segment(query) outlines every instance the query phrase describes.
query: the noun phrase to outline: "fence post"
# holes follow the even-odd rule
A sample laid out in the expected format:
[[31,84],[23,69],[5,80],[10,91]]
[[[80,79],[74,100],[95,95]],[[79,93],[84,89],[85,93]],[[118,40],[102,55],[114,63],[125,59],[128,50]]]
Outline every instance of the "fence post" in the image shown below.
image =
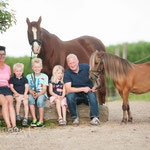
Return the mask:
[[125,59],[127,59],[127,48],[126,44],[123,44],[123,56],[121,56]]

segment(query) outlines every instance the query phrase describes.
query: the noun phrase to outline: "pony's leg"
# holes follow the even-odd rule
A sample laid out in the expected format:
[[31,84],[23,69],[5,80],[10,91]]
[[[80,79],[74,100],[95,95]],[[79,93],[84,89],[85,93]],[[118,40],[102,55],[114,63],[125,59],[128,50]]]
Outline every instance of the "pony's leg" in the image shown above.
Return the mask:
[[128,122],[132,122],[133,118],[132,119],[132,114],[131,114],[129,102],[128,102],[127,106],[128,118]]
[[123,116],[122,123],[127,123],[127,114],[128,102],[128,98],[129,92],[127,91],[122,91],[124,92],[119,92],[123,100],[122,111],[123,109]]

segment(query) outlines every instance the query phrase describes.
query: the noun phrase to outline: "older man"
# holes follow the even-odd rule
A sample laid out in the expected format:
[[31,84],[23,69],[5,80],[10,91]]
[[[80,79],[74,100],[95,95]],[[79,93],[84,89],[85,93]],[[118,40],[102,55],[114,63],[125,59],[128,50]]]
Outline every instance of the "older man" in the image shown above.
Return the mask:
[[95,87],[93,87],[93,83],[92,82],[89,78],[89,65],[87,64],[79,64],[79,61],[76,55],[72,54],[69,54],[66,59],[67,59],[67,63],[69,68],[65,71],[64,76],[64,81],[67,93],[67,96],[66,96],[69,109],[72,118],[74,119],[73,122],[74,125],[79,125],[80,122],[79,117],[77,113],[76,106],[81,103],[89,104],[90,108],[90,120],[91,118],[90,124],[94,125],[98,125],[100,123],[99,118],[99,113],[98,104],[95,91]]

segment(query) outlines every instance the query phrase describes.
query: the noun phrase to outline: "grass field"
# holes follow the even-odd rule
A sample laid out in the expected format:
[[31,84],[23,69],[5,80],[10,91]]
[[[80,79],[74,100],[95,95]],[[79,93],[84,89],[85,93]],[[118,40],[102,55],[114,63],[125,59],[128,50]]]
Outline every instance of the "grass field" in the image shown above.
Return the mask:
[[[130,100],[128,101],[133,100],[137,100],[135,101],[139,100],[146,101],[150,101],[150,92],[143,94],[131,94],[133,93],[130,94],[128,99]],[[121,100],[123,99],[119,96],[120,97],[107,97],[108,102],[109,101],[117,100]]]

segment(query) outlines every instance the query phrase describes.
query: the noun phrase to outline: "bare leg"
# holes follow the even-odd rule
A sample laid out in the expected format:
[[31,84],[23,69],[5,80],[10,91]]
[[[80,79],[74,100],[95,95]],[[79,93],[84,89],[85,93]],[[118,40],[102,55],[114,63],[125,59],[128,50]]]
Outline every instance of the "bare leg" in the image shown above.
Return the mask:
[[20,113],[21,99],[20,101],[19,97],[16,97],[16,115],[19,115]]
[[62,108],[63,120],[66,121],[66,106],[64,106],[66,105],[62,106]]
[[55,99],[56,106],[57,114],[58,114],[58,118],[62,118],[61,109],[61,101],[59,99]]
[[39,121],[43,123],[43,122],[44,118],[43,120],[44,114],[44,107],[39,107]]
[[35,113],[35,107],[33,103],[31,106],[30,104],[30,110],[33,120],[37,120]]
[[8,102],[8,104],[9,114],[12,126],[15,127],[16,125],[16,115],[15,110],[13,104],[13,97],[9,95],[7,96],[6,97],[6,98]]
[[24,117],[28,118],[29,107],[28,106],[28,100],[26,99],[23,100],[24,108],[24,113],[25,113]]
[[9,121],[9,116],[8,103],[7,99],[4,97],[6,96],[0,95],[0,104],[2,107],[2,115],[7,126],[7,128],[11,127],[10,120]]

